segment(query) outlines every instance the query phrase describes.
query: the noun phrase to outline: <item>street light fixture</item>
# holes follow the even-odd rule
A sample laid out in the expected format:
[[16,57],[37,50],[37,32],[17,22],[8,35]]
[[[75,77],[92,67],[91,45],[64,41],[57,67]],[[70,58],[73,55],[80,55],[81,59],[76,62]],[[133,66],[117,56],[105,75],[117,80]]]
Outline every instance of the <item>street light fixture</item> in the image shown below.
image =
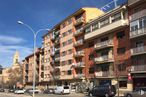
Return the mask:
[[17,21],[17,23],[23,25],[29,29],[30,30],[31,30],[34,36],[34,60],[33,73],[33,93],[32,97],[35,97],[35,86],[36,82],[35,84],[36,78],[36,55],[35,57],[36,49],[36,40],[37,36],[40,31],[46,31],[44,30],[49,31],[51,30],[49,29],[39,29],[38,31],[34,31],[31,26],[30,26],[26,24],[21,21]]

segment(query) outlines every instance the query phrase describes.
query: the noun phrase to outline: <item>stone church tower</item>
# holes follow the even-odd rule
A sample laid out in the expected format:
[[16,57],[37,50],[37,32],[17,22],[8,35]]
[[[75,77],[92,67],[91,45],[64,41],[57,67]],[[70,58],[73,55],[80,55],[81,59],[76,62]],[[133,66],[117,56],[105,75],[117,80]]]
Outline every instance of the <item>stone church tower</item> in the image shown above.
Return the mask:
[[16,51],[13,57],[13,61],[12,68],[20,68],[20,62],[19,64],[20,60],[19,53],[20,52]]

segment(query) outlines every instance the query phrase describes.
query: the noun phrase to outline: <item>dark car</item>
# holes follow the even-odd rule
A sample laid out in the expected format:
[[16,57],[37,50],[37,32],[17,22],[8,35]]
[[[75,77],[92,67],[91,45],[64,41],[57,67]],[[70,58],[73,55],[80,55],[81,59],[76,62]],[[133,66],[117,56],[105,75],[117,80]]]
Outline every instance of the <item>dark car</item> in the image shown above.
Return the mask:
[[133,90],[134,91],[129,92],[125,92],[124,95],[126,97],[146,97],[146,87],[138,87]]
[[53,94],[54,93],[54,89],[52,88],[51,88],[44,90],[44,92],[42,93],[47,94]]
[[95,86],[95,87],[91,89],[93,90],[90,90],[88,94],[89,94],[90,97],[95,96],[99,96],[112,97],[116,95],[116,89],[114,85],[100,85],[99,86]]
[[5,89],[1,88],[0,91],[1,92],[5,92]]

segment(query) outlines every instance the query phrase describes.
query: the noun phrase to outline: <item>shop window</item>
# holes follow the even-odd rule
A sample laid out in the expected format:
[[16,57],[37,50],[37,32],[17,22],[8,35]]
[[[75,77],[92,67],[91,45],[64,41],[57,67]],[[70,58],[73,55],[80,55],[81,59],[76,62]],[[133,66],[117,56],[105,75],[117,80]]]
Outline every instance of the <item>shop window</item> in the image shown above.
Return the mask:
[[127,81],[119,81],[119,88],[127,88]]

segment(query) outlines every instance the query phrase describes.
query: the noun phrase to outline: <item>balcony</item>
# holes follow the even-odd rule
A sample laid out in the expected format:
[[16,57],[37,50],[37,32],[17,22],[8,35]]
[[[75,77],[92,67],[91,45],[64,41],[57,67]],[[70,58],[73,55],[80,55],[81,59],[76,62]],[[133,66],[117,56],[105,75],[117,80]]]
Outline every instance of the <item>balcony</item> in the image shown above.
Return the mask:
[[128,25],[128,20],[126,19],[122,19],[118,20],[108,24],[108,25],[105,26],[95,30],[89,33],[86,33],[84,39],[87,40],[93,38],[97,37],[95,36],[103,35],[104,33],[104,35],[112,31],[116,31],[115,30],[123,27],[124,26]]
[[113,77],[113,71],[97,71],[99,72],[95,72],[95,77],[98,78],[102,77],[109,78]]
[[146,27],[144,28],[142,28],[135,31],[130,32],[130,37],[131,39],[134,38],[146,35]]
[[104,55],[106,56],[101,56],[94,59],[94,60],[96,64],[100,64],[105,63],[114,62],[114,58],[113,57],[109,57],[109,55]]
[[74,53],[74,57],[80,57],[84,56],[84,51],[76,51],[78,52]]
[[77,62],[79,63],[75,63],[73,66],[73,68],[84,68],[85,67],[85,63],[83,62]]
[[61,79],[60,78],[60,76],[58,75],[54,75],[54,79],[57,80]]
[[140,18],[146,16],[146,9],[139,11],[135,13],[130,16],[130,21],[132,21]]
[[85,77],[85,74],[76,74],[75,77],[77,79],[81,79]]
[[146,72],[146,64],[144,65],[135,65],[131,66],[131,73],[142,73]]
[[83,45],[83,39],[81,39],[79,40],[74,43],[74,47],[80,46]]
[[81,29],[83,28],[79,29],[72,35],[76,36],[80,35],[84,33],[83,29]]
[[140,46],[142,47],[138,47],[131,49],[131,56],[139,55],[144,54],[146,54],[146,46]]
[[98,50],[101,49],[109,47],[113,47],[113,40],[109,40],[101,42],[95,44],[94,47],[94,49]]
[[82,17],[81,17],[77,19],[74,25],[76,26],[81,24],[85,22],[85,19]]

